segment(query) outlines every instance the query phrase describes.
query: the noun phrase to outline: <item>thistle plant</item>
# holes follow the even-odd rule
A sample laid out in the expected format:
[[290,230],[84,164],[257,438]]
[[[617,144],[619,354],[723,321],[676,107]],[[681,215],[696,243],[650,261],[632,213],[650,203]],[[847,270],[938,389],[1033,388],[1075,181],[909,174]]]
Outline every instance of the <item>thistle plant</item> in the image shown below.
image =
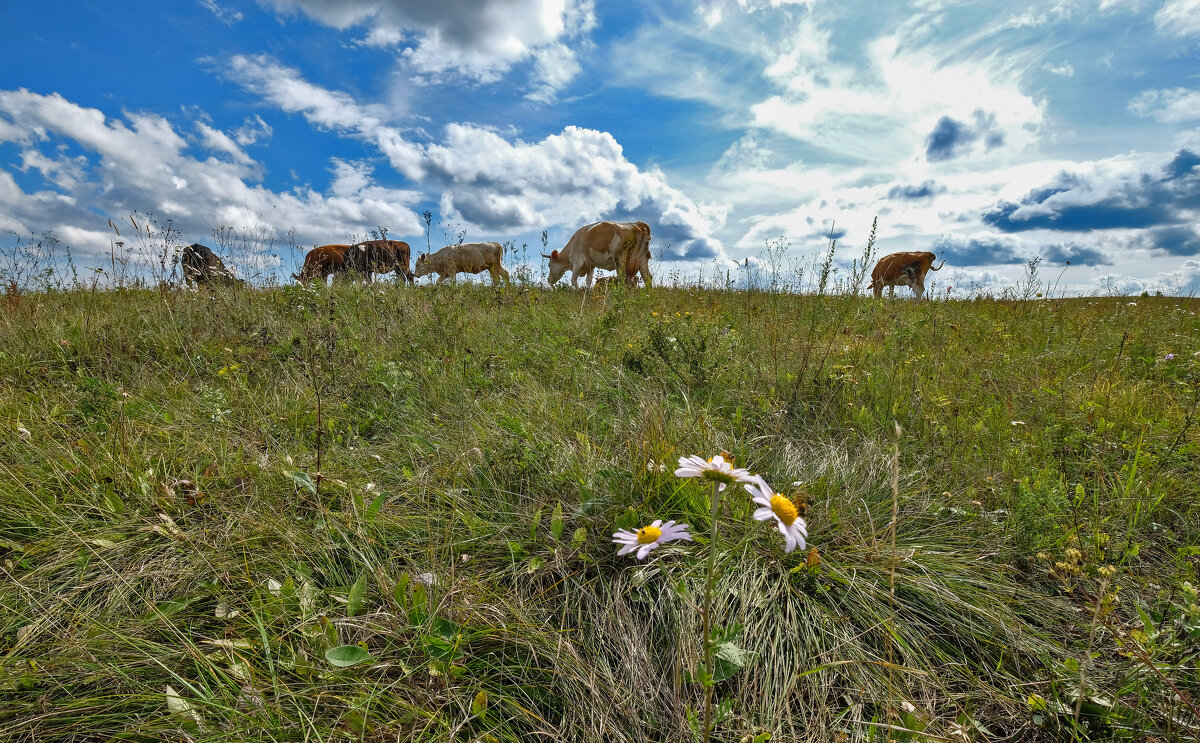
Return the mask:
[[[718,576],[719,508],[722,495],[728,486],[741,483],[758,507],[753,514],[754,519],[761,521],[773,520],[785,540],[785,553],[805,548],[807,533],[804,505],[774,491],[761,476],[753,474],[747,469],[734,467],[730,456],[724,452],[706,460],[697,454],[681,457],[675,473],[677,477],[696,478],[710,482],[712,487],[710,527],[702,603],[699,611],[703,619],[703,667],[690,677],[704,689],[703,719],[699,726],[702,740],[708,743],[715,725],[729,712],[729,705],[722,705],[715,710],[713,701],[716,683],[727,678],[755,657],[733,644],[741,628],[736,625],[716,626],[713,620],[713,594]],[[659,546],[674,541],[693,541],[687,525],[671,521],[657,520],[636,530],[623,529],[613,534],[613,542],[622,546],[617,554],[622,556],[636,551],[636,559],[643,560]],[[716,664],[719,655],[726,664],[725,670],[719,673]]]

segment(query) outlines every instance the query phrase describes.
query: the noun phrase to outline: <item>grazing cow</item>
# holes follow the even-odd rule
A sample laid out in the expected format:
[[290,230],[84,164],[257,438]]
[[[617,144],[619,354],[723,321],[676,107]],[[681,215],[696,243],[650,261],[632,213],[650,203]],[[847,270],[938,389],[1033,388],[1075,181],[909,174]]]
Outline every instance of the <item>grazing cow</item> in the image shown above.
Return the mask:
[[946,264],[944,260],[936,267],[932,265],[936,256],[930,252],[902,252],[889,255],[880,259],[872,272],[872,281],[867,289],[873,289],[875,298],[881,298],[884,286],[888,288],[890,297],[894,297],[895,286],[908,286],[913,289],[915,296],[919,299],[923,297],[925,276],[929,270],[937,271]]
[[358,243],[348,248],[343,254],[345,270],[365,277],[369,283],[375,273],[387,274],[393,271],[410,283],[414,283],[414,278],[409,268],[411,249],[407,243],[395,240],[373,240]]
[[307,283],[319,278],[323,284],[330,275],[343,275],[346,269],[343,254],[351,246],[342,244],[333,244],[313,248],[306,255],[303,266],[299,274],[292,274],[293,278],[301,283]]
[[192,244],[183,248],[181,259],[184,277],[187,284],[241,285],[243,282],[236,278],[232,274],[224,265],[221,259],[209,247],[199,244]]
[[477,274],[485,270],[489,271],[494,285],[498,283],[498,278],[503,277],[506,281],[510,281],[509,273],[500,265],[503,249],[499,242],[482,242],[461,244],[445,247],[432,254],[421,253],[416,260],[414,273],[415,277],[420,277],[436,272],[439,276],[436,283],[440,284],[448,277],[454,282],[458,272]]
[[579,229],[572,237],[562,251],[555,250],[551,254],[542,256],[549,259],[549,284],[555,284],[569,268],[572,272],[572,286],[577,288],[578,277],[586,273],[586,285],[589,290],[593,283],[593,273],[596,268],[608,269],[623,273],[627,283],[632,284],[638,272],[648,288],[652,283],[652,276],[649,269],[650,252],[649,245],[651,237],[649,224],[641,221],[634,223],[600,222],[587,225]]

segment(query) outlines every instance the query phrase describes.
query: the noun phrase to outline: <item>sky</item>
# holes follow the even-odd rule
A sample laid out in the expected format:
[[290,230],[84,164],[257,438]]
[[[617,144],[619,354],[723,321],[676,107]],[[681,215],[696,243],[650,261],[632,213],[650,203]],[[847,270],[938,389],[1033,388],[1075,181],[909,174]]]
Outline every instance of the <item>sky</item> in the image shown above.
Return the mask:
[[52,233],[80,266],[105,265],[115,240],[131,241],[139,230],[177,230],[179,244],[240,245],[235,271],[286,274],[306,247],[366,238],[380,227],[420,251],[459,241],[510,240],[534,267],[543,248],[561,248],[578,227],[601,219],[651,224],[653,271],[690,280],[738,275],[738,264],[810,272],[834,236],[839,277],[861,256],[877,217],[876,251],[933,251],[946,263],[937,285],[948,293],[999,292],[1021,280],[1036,257],[1042,277],[1074,293],[1200,293],[1200,0],[1077,0],[1022,2],[711,0],[706,2],[557,0],[124,0],[118,3],[0,1],[0,40],[9,61],[0,67],[0,236],[2,246]]

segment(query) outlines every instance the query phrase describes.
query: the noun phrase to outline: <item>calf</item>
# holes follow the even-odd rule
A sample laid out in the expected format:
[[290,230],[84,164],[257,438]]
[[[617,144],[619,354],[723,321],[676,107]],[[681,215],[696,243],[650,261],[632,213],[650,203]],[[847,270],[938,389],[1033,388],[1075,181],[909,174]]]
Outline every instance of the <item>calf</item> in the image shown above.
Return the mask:
[[493,285],[497,284],[499,276],[510,282],[509,273],[501,266],[502,246],[496,242],[482,242],[455,245],[445,247],[433,254],[421,254],[416,260],[414,274],[416,278],[437,272],[439,277],[436,283],[440,284],[448,277],[455,282],[457,273],[462,272],[477,274],[485,270],[491,274]]

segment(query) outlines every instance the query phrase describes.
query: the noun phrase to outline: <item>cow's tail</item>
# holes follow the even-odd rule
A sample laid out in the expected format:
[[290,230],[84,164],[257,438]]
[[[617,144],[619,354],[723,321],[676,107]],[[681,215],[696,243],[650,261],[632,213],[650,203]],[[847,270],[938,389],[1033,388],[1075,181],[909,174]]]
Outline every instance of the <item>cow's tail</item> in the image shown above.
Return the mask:
[[929,270],[936,271],[940,270],[945,264],[945,260],[944,258],[941,264],[937,266],[933,266],[931,260],[931,264]]

